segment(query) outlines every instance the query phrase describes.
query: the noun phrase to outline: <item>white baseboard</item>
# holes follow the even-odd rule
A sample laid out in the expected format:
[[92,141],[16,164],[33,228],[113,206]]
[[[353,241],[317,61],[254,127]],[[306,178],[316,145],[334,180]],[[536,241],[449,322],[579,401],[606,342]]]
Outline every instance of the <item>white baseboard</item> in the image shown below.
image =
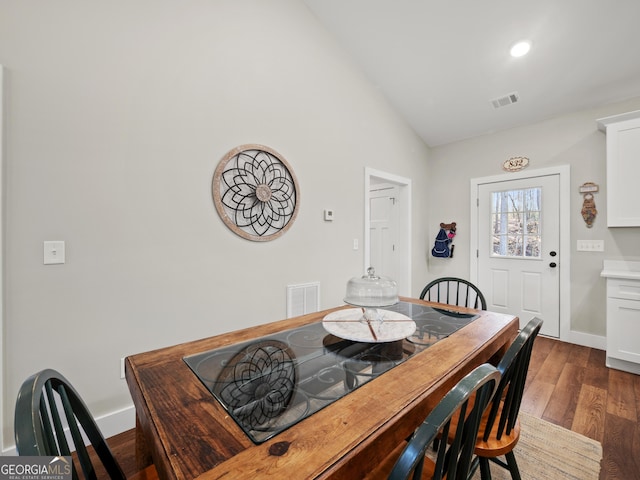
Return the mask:
[[570,330],[568,333],[567,338],[561,339],[564,341],[575,344],[583,346],[597,349],[602,350],[606,350],[606,337],[577,331]]
[[[113,412],[105,414],[95,419],[104,437],[108,438],[136,427],[135,426],[135,409],[133,405],[129,406]],[[2,456],[13,456],[18,455],[14,444],[9,447],[2,450]]]
[[96,422],[98,425],[105,438],[108,438],[128,430],[135,428],[135,407],[131,405],[116,411],[96,418]]
[[635,374],[636,375],[640,375],[640,364],[614,358],[607,356],[606,359],[606,363],[607,367]]

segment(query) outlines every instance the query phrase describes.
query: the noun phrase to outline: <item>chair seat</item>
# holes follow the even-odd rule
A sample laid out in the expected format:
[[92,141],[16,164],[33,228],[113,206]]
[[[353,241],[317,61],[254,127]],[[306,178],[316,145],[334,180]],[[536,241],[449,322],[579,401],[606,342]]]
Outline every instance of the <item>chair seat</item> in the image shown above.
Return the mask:
[[[489,458],[504,455],[508,452],[512,451],[520,437],[520,421],[517,419],[515,424],[509,435],[504,432],[499,441],[497,438],[497,423],[495,423],[492,429],[491,434],[488,440],[484,441],[481,433],[479,433],[474,453],[479,456]],[[486,427],[486,416],[483,420],[483,424],[480,429],[482,433],[485,425]]]
[[[483,439],[490,411],[486,410],[482,417],[477,437],[476,446],[474,452],[476,455],[489,458],[504,455],[508,452],[513,450],[520,437],[520,420],[516,420],[514,427],[508,435],[505,430],[499,441],[497,438],[498,434],[498,422],[494,422],[489,439],[486,441]],[[451,419],[452,430],[456,427],[459,419],[458,414]],[[502,411],[503,403],[501,402],[500,407],[496,418],[500,418]],[[474,401],[472,397],[470,404]],[[449,437],[449,442],[453,439]]]

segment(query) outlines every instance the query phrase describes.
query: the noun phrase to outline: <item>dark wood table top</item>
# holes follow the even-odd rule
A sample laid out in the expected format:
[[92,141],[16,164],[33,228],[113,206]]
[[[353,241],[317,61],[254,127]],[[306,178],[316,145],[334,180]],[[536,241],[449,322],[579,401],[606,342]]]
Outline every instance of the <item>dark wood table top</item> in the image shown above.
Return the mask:
[[[488,361],[496,362],[518,332],[518,318],[514,316],[447,306],[460,312],[481,313],[480,317],[447,338],[443,339],[399,365],[261,444],[255,445],[184,362],[183,357],[320,321],[329,313],[347,306],[327,310],[131,356],[126,359],[126,377],[136,410],[137,420],[138,455],[141,466],[153,460],[161,478],[176,479],[260,478],[265,477],[297,479],[310,478],[354,479],[363,477],[369,468],[412,433],[438,401],[465,375],[477,366]],[[439,305],[403,297],[401,300],[428,306]]]

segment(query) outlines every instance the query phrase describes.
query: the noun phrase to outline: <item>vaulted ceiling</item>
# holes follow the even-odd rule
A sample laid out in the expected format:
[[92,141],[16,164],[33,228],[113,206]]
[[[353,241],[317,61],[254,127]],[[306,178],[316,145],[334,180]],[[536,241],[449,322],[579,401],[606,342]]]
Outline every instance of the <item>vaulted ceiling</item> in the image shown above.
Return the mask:
[[[567,113],[640,96],[640,0],[462,0],[303,0],[369,79],[430,147],[531,123]],[[523,38],[533,43],[529,54],[519,58],[510,57],[509,51],[512,45]],[[517,102],[494,108],[493,100],[514,94]]]

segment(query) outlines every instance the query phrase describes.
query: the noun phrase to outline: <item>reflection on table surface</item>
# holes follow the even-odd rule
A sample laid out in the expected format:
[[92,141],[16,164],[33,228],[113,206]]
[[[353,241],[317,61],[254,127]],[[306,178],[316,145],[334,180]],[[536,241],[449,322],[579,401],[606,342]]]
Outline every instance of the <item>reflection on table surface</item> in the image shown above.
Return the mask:
[[403,362],[476,319],[478,315],[463,314],[405,302],[384,309],[400,313],[414,320],[417,326],[415,333],[406,339],[387,343],[371,343],[345,340],[327,333],[320,321],[253,340],[184,357],[186,363],[254,443],[261,443],[293,425]]

